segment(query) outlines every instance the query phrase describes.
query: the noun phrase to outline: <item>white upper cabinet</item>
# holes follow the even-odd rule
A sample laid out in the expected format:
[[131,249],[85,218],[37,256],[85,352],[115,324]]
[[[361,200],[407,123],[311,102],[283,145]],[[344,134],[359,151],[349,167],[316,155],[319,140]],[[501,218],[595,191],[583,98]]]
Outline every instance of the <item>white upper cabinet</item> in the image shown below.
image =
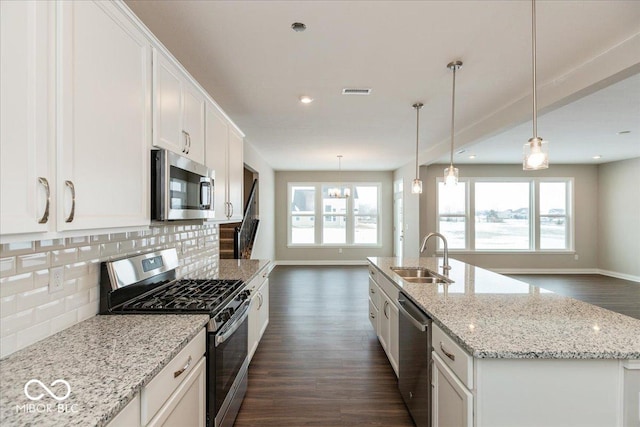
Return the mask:
[[54,30],[49,23],[50,2],[25,2],[1,1],[0,6],[0,189],[0,230],[5,234],[47,232],[53,222],[52,201],[55,182],[49,162],[50,149],[49,118],[49,102],[52,98],[48,90],[50,70],[49,57],[50,48],[48,44]]
[[241,221],[243,216],[243,175],[244,171],[243,154],[243,137],[218,109],[214,104],[207,102],[206,107],[206,130],[205,165],[215,171],[215,212],[217,220],[232,221]]
[[190,82],[188,78],[174,62],[159,51],[154,49],[153,58],[154,68],[154,138],[153,145],[172,151],[200,163],[204,163],[205,127],[205,97],[198,88]]
[[230,212],[229,213],[229,219],[241,221],[243,217],[243,178],[244,174],[243,151],[243,137],[234,128],[230,128],[229,137],[228,162],[228,200]]
[[57,213],[58,230],[76,230],[149,225],[149,150],[151,139],[151,46],[145,36],[113,2],[57,2],[59,25],[61,30],[58,84],[57,132],[58,136],[57,179],[58,200]]

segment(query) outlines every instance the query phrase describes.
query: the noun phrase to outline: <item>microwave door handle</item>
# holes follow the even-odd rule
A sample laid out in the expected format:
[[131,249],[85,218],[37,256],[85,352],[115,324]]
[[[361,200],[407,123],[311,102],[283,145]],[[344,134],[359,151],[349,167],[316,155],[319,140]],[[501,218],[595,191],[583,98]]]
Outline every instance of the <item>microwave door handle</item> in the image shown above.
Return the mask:
[[204,180],[200,182],[200,204],[203,209],[209,209],[211,202],[211,184],[209,180]]

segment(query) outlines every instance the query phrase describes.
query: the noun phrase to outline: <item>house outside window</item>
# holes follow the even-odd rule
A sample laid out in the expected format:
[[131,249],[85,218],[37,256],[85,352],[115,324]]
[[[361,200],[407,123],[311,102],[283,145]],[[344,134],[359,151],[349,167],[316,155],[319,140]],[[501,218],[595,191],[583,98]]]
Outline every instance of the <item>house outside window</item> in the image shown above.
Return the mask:
[[335,198],[329,196],[329,190],[337,187],[337,183],[325,182],[321,183],[288,183],[288,202],[290,206],[288,222],[288,246],[380,246],[381,242],[379,201],[381,194],[381,183],[341,183],[341,190],[348,190],[350,197],[346,198]]
[[572,194],[573,182],[572,178],[536,178],[530,179],[508,178],[468,178],[460,181],[456,187],[447,188],[439,177],[437,183],[437,230],[446,236],[451,250],[482,252],[560,252],[573,250],[573,241],[571,209],[573,202]]

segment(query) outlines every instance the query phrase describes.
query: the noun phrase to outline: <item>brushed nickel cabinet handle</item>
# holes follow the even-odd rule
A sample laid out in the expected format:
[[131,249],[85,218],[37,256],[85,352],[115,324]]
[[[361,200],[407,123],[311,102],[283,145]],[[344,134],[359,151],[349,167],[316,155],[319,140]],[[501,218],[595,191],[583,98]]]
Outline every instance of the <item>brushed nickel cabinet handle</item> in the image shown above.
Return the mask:
[[442,342],[440,342],[440,348],[443,353],[450,359],[453,361],[455,361],[455,355],[451,353],[446,350],[445,349]]
[[178,377],[179,376],[183,373],[189,368],[192,361],[192,356],[189,356],[187,363],[182,368],[177,371],[174,372],[174,378]]
[[188,132],[186,132],[187,138],[187,149],[186,154],[189,154],[190,152],[191,144],[191,140],[190,133]]
[[383,312],[386,318],[389,319],[389,317],[386,310],[389,304],[388,300],[387,302],[386,300],[383,308]]
[[370,317],[371,319],[375,319],[375,315],[372,313],[370,313]]
[[263,296],[261,292],[259,292],[258,295],[259,302],[258,309],[256,310],[260,310],[263,304]]
[[233,216],[234,208],[232,202],[229,202],[230,210],[229,218]]
[[43,177],[38,178],[40,185],[41,183],[44,187],[46,192],[46,201],[45,210],[42,217],[38,220],[38,224],[43,224],[48,222],[50,209],[50,187],[47,179]]
[[375,294],[375,290],[372,288],[370,288],[370,290],[371,294]]
[[72,204],[71,211],[69,215],[65,220],[65,222],[69,223],[73,221],[74,220],[75,212],[76,198],[75,187],[72,181],[68,180],[65,180],[65,186],[66,186],[70,189],[72,198]]
[[182,149],[182,153],[186,154],[187,152],[187,143],[188,133],[184,130],[182,130],[182,133],[184,137],[183,145]]

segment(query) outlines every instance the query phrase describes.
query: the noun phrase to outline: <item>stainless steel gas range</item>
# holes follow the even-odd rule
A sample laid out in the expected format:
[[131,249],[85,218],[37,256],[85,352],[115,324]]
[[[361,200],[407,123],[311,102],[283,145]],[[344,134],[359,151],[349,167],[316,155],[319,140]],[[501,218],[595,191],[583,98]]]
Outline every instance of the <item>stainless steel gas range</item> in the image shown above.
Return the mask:
[[101,267],[101,281],[100,314],[165,314],[204,313],[209,314],[211,319],[207,326],[207,427],[232,427],[246,391],[248,360],[248,317],[251,293],[245,289],[245,282],[238,280],[210,280],[176,279],[176,269],[179,265],[176,249],[169,249],[103,263]]

